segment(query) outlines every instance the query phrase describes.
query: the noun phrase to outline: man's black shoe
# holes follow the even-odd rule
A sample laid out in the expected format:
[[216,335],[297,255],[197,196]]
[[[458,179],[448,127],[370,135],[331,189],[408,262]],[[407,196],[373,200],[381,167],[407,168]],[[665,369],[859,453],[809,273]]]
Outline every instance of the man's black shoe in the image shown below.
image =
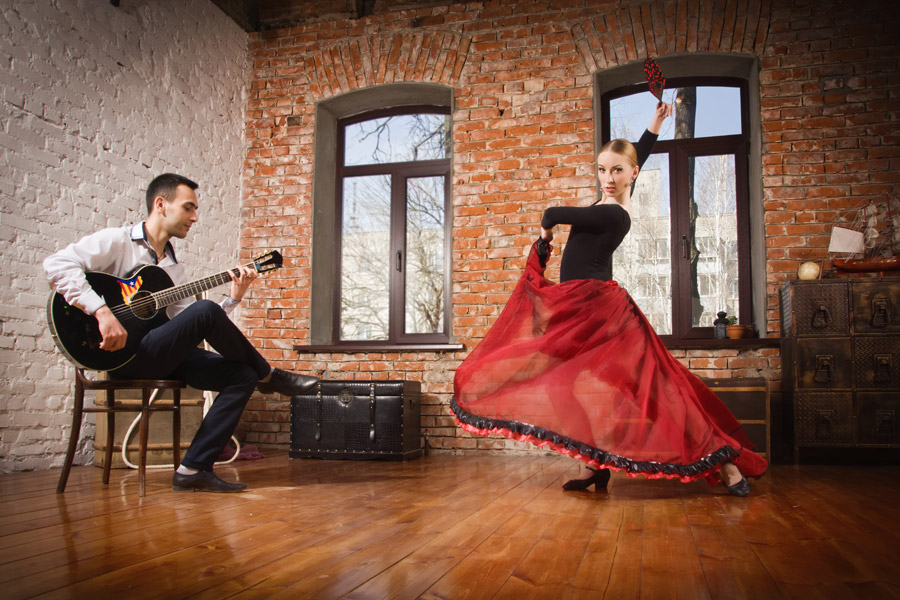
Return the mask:
[[228,493],[237,492],[246,488],[246,484],[234,482],[227,482],[221,479],[211,471],[199,471],[196,473],[187,475],[176,472],[173,477],[173,491],[180,492],[197,491],[201,491],[221,493]]
[[269,394],[278,393],[287,396],[296,396],[310,391],[315,387],[319,380],[318,378],[310,376],[302,375],[275,368],[268,382],[257,382],[257,390],[264,394]]

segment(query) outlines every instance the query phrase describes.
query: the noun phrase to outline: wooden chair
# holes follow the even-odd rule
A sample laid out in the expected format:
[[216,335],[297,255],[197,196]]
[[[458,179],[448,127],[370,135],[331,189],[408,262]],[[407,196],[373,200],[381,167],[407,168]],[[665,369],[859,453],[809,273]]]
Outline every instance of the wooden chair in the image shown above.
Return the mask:
[[[181,423],[180,412],[181,390],[187,386],[184,382],[177,380],[111,380],[92,379],[85,375],[84,369],[78,368],[76,372],[72,429],[65,461],[58,484],[57,493],[64,492],[79,440],[83,412],[106,413],[108,433],[103,471],[103,483],[108,485],[115,437],[115,412],[141,412],[139,435],[139,496],[145,496],[146,459],[149,433],[149,417],[151,412],[167,411],[173,413],[173,435],[174,469],[180,464],[180,437]],[[141,406],[128,406],[116,402],[115,391],[141,389]],[[85,390],[106,391],[105,404],[85,407],[84,402]],[[154,390],[171,390],[173,394],[173,403],[169,407],[150,403]]]

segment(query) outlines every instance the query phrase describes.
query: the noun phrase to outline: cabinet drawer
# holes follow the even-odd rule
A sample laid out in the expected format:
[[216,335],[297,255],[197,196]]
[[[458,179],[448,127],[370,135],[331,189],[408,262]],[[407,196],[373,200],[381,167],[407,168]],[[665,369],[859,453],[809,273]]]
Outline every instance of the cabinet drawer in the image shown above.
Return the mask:
[[854,333],[900,333],[900,282],[876,281],[859,281],[853,283],[851,287],[851,300]]
[[858,420],[859,444],[896,444],[900,443],[900,400],[900,395],[896,392],[858,392],[857,399],[859,405]]
[[796,355],[795,359],[797,383],[798,389],[815,389],[848,388],[852,386],[853,371],[850,350],[850,338],[801,338],[796,341]]
[[802,392],[797,395],[796,412],[797,426],[796,430],[797,444],[808,445],[851,444],[855,442],[856,427],[851,392],[836,393],[820,392]]
[[808,283],[791,285],[790,307],[793,314],[794,336],[815,335],[819,336],[830,335],[844,336],[849,334],[849,301],[846,281],[823,282],[816,281]]
[[853,341],[854,353],[854,380],[857,388],[898,389],[896,394],[900,396],[900,337],[876,336],[855,336]]

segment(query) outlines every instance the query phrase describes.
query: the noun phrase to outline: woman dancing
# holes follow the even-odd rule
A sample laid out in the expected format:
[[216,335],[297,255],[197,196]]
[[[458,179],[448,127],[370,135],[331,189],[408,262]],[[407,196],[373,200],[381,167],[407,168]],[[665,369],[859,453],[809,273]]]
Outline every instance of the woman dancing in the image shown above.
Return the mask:
[[[760,477],[767,468],[767,461],[751,451],[753,447],[728,409],[701,381],[671,356],[631,297],[611,279],[611,256],[630,229],[631,193],[640,167],[649,152],[644,136],[638,145],[643,156],[629,141],[612,140],[597,155],[597,169],[602,199],[590,207],[551,207],[543,214],[540,239],[533,245],[524,273],[498,321],[456,372],[451,409],[464,430],[484,435],[495,433],[548,448],[585,462],[590,475],[565,483],[564,490],[605,489],[612,469],[650,478],[674,478],[687,483],[704,477],[712,486],[721,481],[733,495],[745,496],[751,491],[745,476]],[[559,285],[543,277],[555,225],[572,225],[561,263]],[[660,123],[672,110],[661,103],[651,128]]]

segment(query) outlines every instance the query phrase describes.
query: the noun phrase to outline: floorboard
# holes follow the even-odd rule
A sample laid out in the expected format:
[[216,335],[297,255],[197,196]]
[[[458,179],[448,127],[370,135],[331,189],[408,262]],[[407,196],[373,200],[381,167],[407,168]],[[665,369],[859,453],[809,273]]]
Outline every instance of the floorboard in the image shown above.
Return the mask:
[[171,492],[171,471],[149,471],[147,497],[139,498],[135,471],[114,470],[109,485],[102,485],[100,468],[75,467],[65,494],[55,494],[57,470],[0,475],[0,583],[4,598],[167,598],[218,599],[306,598],[466,600],[488,598],[619,599],[900,599],[900,512],[896,507],[900,483],[900,466],[774,465],[746,498],[734,498],[722,487],[633,478],[615,472],[606,491],[562,492],[561,484],[584,470],[572,460],[554,455],[493,456],[439,455],[403,462],[295,460],[276,450],[265,458],[218,467],[220,476],[249,483],[244,493],[220,495]]

